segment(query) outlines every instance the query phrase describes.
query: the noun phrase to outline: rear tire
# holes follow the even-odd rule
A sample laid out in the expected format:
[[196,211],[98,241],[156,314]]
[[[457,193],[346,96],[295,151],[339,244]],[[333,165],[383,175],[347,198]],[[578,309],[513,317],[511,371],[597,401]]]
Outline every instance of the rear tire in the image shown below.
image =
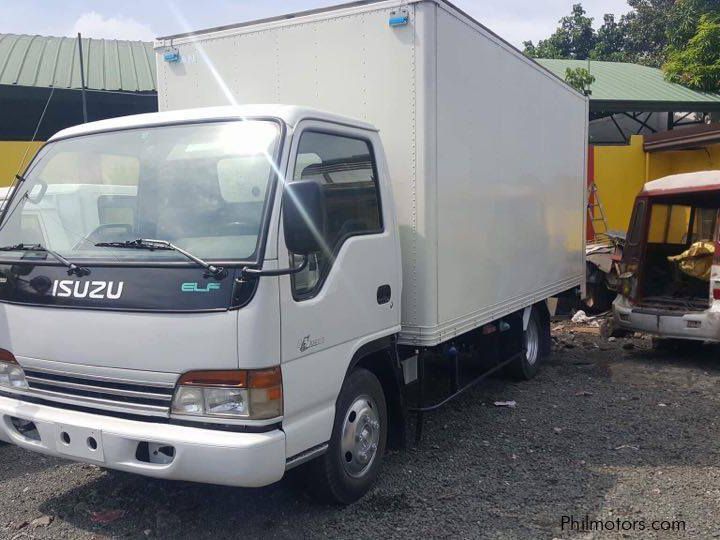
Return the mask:
[[355,370],[346,378],[336,404],[335,419],[331,439],[326,453],[308,465],[306,478],[310,489],[316,497],[326,502],[345,505],[355,502],[370,490],[377,478],[382,463],[387,441],[387,410],[385,397],[380,383],[374,374],[367,370],[361,368]]
[[544,352],[546,348],[544,341],[544,337],[549,330],[545,327],[548,323],[541,315],[536,307],[532,307],[527,329],[523,333],[523,348],[525,353],[508,365],[508,372],[514,378],[520,380],[529,380],[533,378],[537,375],[540,365],[545,355]]

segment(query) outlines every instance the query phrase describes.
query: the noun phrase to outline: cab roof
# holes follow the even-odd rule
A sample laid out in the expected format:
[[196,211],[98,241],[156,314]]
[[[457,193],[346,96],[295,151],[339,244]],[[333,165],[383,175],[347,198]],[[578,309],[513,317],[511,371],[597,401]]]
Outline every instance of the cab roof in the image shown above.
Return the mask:
[[646,183],[642,195],[663,195],[677,193],[686,193],[699,191],[720,190],[720,170],[714,170],[710,171],[705,171],[673,175]]
[[374,126],[366,122],[312,108],[277,104],[229,106],[188,109],[126,116],[82,124],[65,129],[50,137],[49,142],[61,139],[89,134],[126,129],[149,127],[171,124],[240,119],[247,118],[278,118],[293,128],[302,120],[307,119],[318,120],[355,127],[371,131],[377,131]]

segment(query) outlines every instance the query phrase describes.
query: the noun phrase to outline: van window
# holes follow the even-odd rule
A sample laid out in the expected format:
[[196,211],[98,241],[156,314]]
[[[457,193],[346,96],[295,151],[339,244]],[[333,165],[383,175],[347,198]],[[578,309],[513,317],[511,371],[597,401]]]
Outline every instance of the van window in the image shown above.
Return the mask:
[[632,217],[631,225],[629,229],[629,234],[627,240],[628,245],[635,246],[639,244],[641,237],[645,220],[645,212],[647,204],[645,200],[639,200],[636,204]]
[[693,233],[691,241],[695,242],[703,240],[713,240],[713,233],[715,229],[716,221],[718,210],[714,208],[696,208],[695,211],[693,227]]
[[651,210],[651,214],[648,238],[648,243],[665,244],[674,244],[683,245],[688,242],[689,224],[691,213],[691,207],[684,205],[675,205],[653,204]]
[[325,200],[325,228],[322,232],[325,248],[322,252],[311,254],[308,266],[303,272],[292,276],[293,292],[296,298],[309,298],[316,294],[330,270],[334,258],[345,241],[353,236],[382,232],[380,198],[376,175],[376,164],[370,143],[362,139],[319,132],[307,131],[302,134],[298,148],[293,181],[312,181],[321,185]]

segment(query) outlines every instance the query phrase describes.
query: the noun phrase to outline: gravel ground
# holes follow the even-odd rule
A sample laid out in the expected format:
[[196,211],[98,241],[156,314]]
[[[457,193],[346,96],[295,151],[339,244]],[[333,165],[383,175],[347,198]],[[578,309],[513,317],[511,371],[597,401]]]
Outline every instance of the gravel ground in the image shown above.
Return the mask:
[[[415,537],[506,538],[720,538],[720,469],[718,465],[719,349],[707,347],[693,353],[652,351],[646,338],[606,340],[595,329],[564,324],[556,326],[554,354],[535,381],[517,383],[494,378],[441,411],[428,416],[422,447],[388,454],[378,487],[360,502],[346,509],[319,505],[288,480],[258,491],[158,481],[48,458],[8,446],[0,446],[0,538],[185,538]],[[572,515],[578,522],[585,518],[635,523],[635,529],[622,533],[587,533],[560,529],[562,517]],[[658,533],[651,530],[653,520],[684,521],[685,531]],[[494,401],[515,400],[516,408],[494,407]]]

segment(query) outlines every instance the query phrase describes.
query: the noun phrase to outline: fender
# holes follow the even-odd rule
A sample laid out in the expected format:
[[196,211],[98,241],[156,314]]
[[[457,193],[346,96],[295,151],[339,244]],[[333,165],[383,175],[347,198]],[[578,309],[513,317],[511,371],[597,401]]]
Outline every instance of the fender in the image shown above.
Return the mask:
[[[397,348],[397,334],[392,334],[377,339],[363,345],[355,352],[346,372],[345,379],[357,367],[363,367],[374,373],[378,378],[384,390],[388,409],[388,446],[397,449],[405,448],[407,443],[406,427],[407,413],[403,390],[403,375]],[[387,361],[381,358],[387,354]]]

